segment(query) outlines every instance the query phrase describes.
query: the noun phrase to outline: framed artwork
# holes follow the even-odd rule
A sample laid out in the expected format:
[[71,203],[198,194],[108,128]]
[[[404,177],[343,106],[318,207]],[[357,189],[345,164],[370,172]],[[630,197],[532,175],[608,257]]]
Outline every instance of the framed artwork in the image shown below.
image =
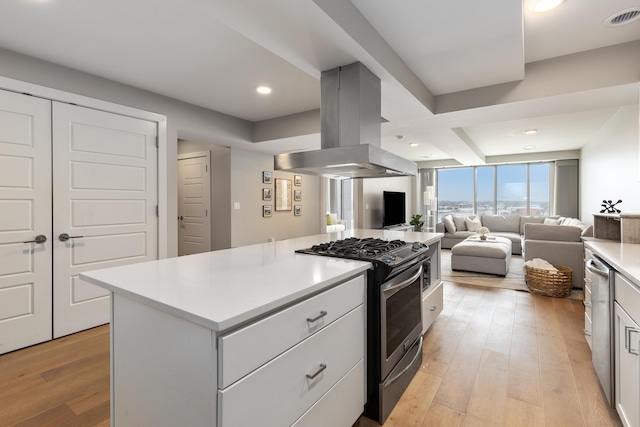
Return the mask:
[[297,186],[301,186],[302,184],[302,176],[300,175],[294,175],[294,185]]
[[300,205],[294,205],[294,215],[297,216],[301,216],[301,212],[302,206]]
[[263,171],[263,175],[262,182],[266,184],[271,184],[272,182],[272,172],[268,171]]
[[294,190],[294,198],[293,200],[297,202],[302,201],[302,190]]
[[263,188],[262,191],[262,200],[267,201],[272,201],[272,189],[270,188]]
[[272,205],[263,205],[263,211],[262,216],[266,218],[273,216],[272,215]]
[[283,179],[275,178],[275,211],[288,211],[292,210],[292,181],[289,179]]

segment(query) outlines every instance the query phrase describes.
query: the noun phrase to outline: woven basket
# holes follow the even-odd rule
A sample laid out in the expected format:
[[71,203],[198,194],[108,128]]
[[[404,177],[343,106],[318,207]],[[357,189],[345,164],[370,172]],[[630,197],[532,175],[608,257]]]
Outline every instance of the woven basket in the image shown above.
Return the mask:
[[559,271],[555,272],[547,270],[526,266],[526,280],[527,286],[530,292],[536,294],[553,297],[565,297],[570,295],[572,291],[572,269],[565,266],[553,265]]

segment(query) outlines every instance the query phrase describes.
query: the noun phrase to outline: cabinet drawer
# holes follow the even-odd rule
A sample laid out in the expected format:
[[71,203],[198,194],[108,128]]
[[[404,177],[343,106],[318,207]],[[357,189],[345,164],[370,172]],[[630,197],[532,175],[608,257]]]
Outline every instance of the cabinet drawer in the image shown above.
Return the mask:
[[443,308],[443,284],[441,282],[432,289],[429,289],[430,293],[428,293],[426,297],[423,297],[422,306],[423,329],[422,332],[425,333],[427,329],[431,326]]
[[240,427],[253,426],[270,427],[289,426],[310,408],[352,368],[364,358],[364,331],[365,311],[362,305],[229,387],[218,392],[218,425],[229,427]]
[[586,312],[591,320],[592,316],[592,300],[591,289],[591,285],[587,283],[585,283],[584,292],[584,299],[583,303],[585,308],[585,314]]
[[365,277],[361,275],[345,283],[238,330],[220,337],[218,341],[219,355],[218,371],[219,375],[219,388],[224,389],[252,371],[323,328],[364,302],[365,288]]
[[350,426],[355,423],[364,410],[365,398],[364,361],[362,360],[354,367],[310,409],[299,419],[291,427],[345,426]]
[[[640,289],[637,287],[621,274],[617,272],[615,274],[615,300],[619,302],[626,312],[630,314],[640,313]],[[637,323],[640,319],[634,319]]]
[[590,317],[585,311],[584,318],[584,332],[585,338],[591,350],[592,348],[592,322]]

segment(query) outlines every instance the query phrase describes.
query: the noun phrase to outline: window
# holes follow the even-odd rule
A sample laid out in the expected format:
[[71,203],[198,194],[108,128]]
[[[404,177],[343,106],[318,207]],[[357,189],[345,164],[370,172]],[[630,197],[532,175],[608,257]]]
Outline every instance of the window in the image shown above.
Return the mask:
[[529,214],[535,216],[550,216],[550,198],[551,194],[550,187],[550,163],[542,163],[540,164],[534,164],[530,165],[530,198]]
[[438,222],[445,215],[450,213],[463,214],[499,214],[508,215],[514,213],[522,215],[545,216],[550,214],[550,201],[552,196],[551,175],[551,163],[537,163],[533,164],[523,164],[437,169]]
[[324,182],[326,199],[325,200],[325,205],[328,211],[332,213],[336,213],[339,219],[347,221],[347,229],[353,228],[355,223],[354,202],[354,184],[352,179],[347,179],[343,180],[337,179],[323,178]]
[[527,215],[527,165],[507,165],[498,167],[497,168],[496,186],[497,192],[496,202],[497,214],[508,215],[514,213],[518,213],[522,215]]
[[476,213],[480,215],[485,214],[495,214],[495,187],[494,183],[495,169],[494,167],[476,167]]
[[474,214],[474,168],[457,168],[455,169],[443,169],[437,171],[438,183],[438,222],[445,215],[450,213],[463,214]]

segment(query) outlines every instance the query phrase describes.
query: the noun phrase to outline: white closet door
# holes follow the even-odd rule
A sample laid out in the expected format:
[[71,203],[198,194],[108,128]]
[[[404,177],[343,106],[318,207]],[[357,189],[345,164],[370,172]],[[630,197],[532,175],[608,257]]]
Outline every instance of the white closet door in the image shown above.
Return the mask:
[[[51,101],[6,91],[0,91],[0,354],[51,339],[52,279],[51,191]],[[45,243],[25,243],[36,239],[40,235],[46,237]]]
[[[54,258],[54,277],[53,332],[54,338],[109,322],[109,292],[81,280],[79,274],[86,271],[157,259],[158,220],[156,215],[157,195],[157,150],[156,145],[157,127],[156,123],[61,103],[53,102],[54,223],[53,228]],[[71,236],[65,241],[64,234]]]
[[210,160],[210,152],[199,152],[180,155],[178,161],[178,229],[179,235],[178,256],[187,255],[211,251],[210,187],[210,174],[209,170]]

